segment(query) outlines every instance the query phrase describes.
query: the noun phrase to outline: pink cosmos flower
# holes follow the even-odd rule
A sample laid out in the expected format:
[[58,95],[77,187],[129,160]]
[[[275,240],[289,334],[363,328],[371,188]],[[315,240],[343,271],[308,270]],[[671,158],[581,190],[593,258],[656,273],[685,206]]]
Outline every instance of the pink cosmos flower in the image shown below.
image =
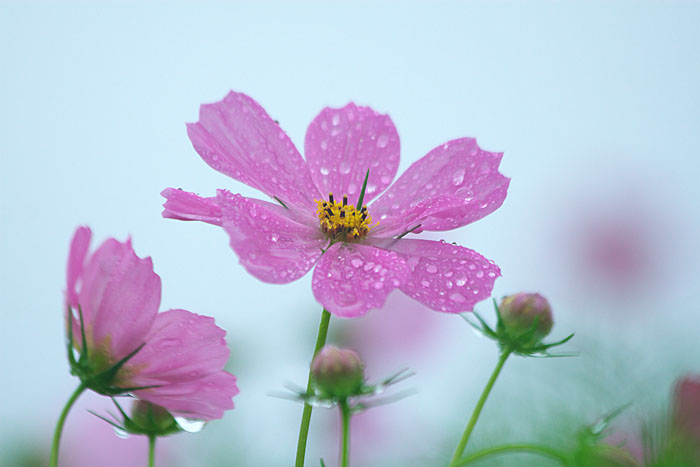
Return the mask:
[[[220,102],[200,106],[199,122],[187,125],[188,134],[197,153],[214,169],[259,190],[280,204],[249,198],[220,189],[215,197],[204,198],[172,187],[165,190],[164,218],[204,221],[224,228],[230,237],[230,244],[245,268],[262,282],[287,283],[302,277],[316,264],[312,282],[314,296],[327,310],[340,317],[356,317],[383,305],[389,293],[396,288],[432,309],[452,313],[471,310],[475,303],[489,296],[500,270],[495,264],[472,250],[443,242],[401,238],[408,233],[449,230],[474,222],[501,206],[510,180],[497,171],[502,154],[483,151],[472,138],[455,139],[439,146],[411,166],[391,187],[399,165],[399,137],[390,117],[351,103],[340,109],[326,108],[309,124],[305,140],[305,161],[282,129],[257,102],[245,94],[231,92]],[[369,174],[362,202],[373,204],[357,206],[368,169]]]
[[[174,415],[205,420],[221,418],[225,410],[233,408],[232,397],[238,393],[234,376],[222,370],[230,354],[224,338],[226,332],[214,324],[213,318],[201,316],[188,311],[176,309],[158,313],[161,290],[160,278],[153,270],[151,259],[137,257],[128,239],[124,244],[110,237],[92,255],[88,254],[92,231],[86,227],[79,227],[72,240],[67,269],[67,301],[74,345],[80,351],[84,351],[81,335],[84,330],[88,356],[77,372],[87,387],[103,393],[105,383],[111,389],[149,387],[141,390],[124,390],[140,398],[164,407]],[[109,382],[93,378],[132,354]],[[84,326],[81,332],[80,315]]]

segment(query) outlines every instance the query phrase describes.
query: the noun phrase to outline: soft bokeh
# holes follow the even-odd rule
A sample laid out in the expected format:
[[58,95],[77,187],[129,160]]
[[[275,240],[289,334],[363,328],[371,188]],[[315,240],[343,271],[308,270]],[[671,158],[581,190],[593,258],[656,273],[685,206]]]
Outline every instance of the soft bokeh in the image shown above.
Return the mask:
[[[513,358],[506,366],[476,428],[471,449],[500,441],[543,440],[564,446],[576,427],[628,402],[634,402],[618,423],[634,426],[639,416],[669,405],[669,389],[680,375],[699,372],[698,274],[700,114],[700,4],[680,1],[548,1],[334,2],[24,2],[0,2],[0,142],[0,279],[2,386],[0,397],[0,454],[20,436],[35,448],[49,445],[51,429],[76,382],[67,369],[62,321],[66,250],[75,225],[90,224],[101,240],[133,234],[135,250],[152,257],[163,282],[162,308],[180,307],[212,317],[225,329],[233,352],[228,369],[240,379],[235,409],[196,435],[181,434],[183,465],[285,465],[293,459],[302,407],[267,395],[289,382],[304,384],[321,311],[310,294],[310,276],[286,286],[263,284],[238,265],[224,232],[207,225],[161,219],[161,190],[172,185],[207,195],[220,187],[252,197],[254,191],[208,168],[190,146],[184,123],[196,121],[200,103],[220,100],[231,88],[256,98],[301,148],[307,125],[322,108],[354,101],[391,115],[401,138],[400,172],[440,142],[472,135],[485,150],[504,153],[500,171],[513,179],[504,205],[490,216],[460,230],[421,237],[460,243],[497,262],[503,273],[493,290],[496,297],[520,291],[540,292],[551,302],[555,318],[552,340],[577,332],[567,349],[580,353],[578,358],[549,360]],[[385,307],[353,323],[332,318],[331,337],[342,335],[344,327],[365,327],[370,343],[352,339],[372,378],[408,365],[418,374],[403,384],[418,394],[361,416],[377,418],[384,444],[359,433],[352,448],[359,465],[445,465],[497,357],[494,344],[474,335],[460,317],[428,311],[394,293]],[[337,439],[323,435],[338,422],[336,412],[317,410],[313,415],[307,461],[314,466],[322,455],[331,466],[337,455]],[[414,314],[423,330],[409,329],[394,352],[383,327],[402,329]],[[76,430],[86,406],[82,405],[67,418],[67,430]],[[540,461],[524,455],[500,460],[505,465]],[[476,308],[491,317],[488,300]]]

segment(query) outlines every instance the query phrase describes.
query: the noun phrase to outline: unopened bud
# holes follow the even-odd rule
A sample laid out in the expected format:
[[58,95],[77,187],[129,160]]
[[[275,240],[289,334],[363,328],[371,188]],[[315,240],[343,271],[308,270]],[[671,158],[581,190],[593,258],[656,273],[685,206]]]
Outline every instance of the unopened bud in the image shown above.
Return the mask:
[[547,300],[539,294],[535,293],[519,293],[505,297],[502,301],[499,307],[501,319],[509,335],[516,337],[522,336],[532,332],[531,337],[523,344],[528,344],[532,345],[537,344],[546,336],[550,333],[553,323],[551,308]]
[[330,345],[325,347],[316,355],[311,365],[311,372],[315,386],[321,392],[334,397],[348,397],[358,393],[364,382],[364,364],[356,352],[349,349],[340,349]]
[[133,404],[131,410],[131,421],[139,428],[146,432],[157,434],[163,434],[171,431],[176,424],[174,418],[165,408],[140,399],[137,399]]

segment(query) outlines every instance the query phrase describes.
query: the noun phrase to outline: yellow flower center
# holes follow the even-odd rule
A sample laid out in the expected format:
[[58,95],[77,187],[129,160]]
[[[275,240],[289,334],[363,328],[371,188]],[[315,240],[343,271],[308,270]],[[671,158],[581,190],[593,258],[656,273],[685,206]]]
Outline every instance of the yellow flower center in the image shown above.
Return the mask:
[[317,213],[320,223],[321,228],[330,238],[345,241],[358,239],[367,235],[372,227],[372,219],[368,212],[366,205],[358,210],[354,206],[348,205],[348,198],[346,194],[341,202],[334,201],[333,194],[329,193],[328,201],[320,200],[316,200],[318,206]]

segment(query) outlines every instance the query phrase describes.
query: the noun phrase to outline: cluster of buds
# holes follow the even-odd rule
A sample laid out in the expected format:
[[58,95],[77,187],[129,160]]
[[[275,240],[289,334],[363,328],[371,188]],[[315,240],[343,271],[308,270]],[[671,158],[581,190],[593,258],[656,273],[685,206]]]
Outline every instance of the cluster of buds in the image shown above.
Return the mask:
[[499,306],[494,300],[494,306],[497,317],[495,329],[491,328],[476,312],[472,313],[480,323],[473,323],[463,315],[464,319],[484,335],[498,342],[501,350],[525,356],[555,356],[548,353],[549,349],[563,344],[572,338],[573,334],[557,342],[546,344],[541,341],[551,332],[553,325],[552,310],[548,302],[542,295],[535,293],[517,293],[503,298]]

